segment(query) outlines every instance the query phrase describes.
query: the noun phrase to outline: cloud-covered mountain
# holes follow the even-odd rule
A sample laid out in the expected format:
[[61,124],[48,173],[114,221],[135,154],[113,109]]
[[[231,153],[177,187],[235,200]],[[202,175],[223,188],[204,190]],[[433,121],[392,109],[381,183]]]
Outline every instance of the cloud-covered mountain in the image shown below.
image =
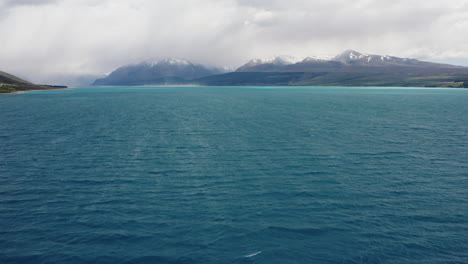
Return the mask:
[[145,62],[138,64],[124,66],[117,69],[104,78],[98,79],[94,82],[94,85],[119,85],[149,85],[184,84],[193,79],[223,73],[224,71],[218,68],[212,68],[199,64],[195,64],[189,61],[175,58],[171,58],[153,62]]
[[383,55],[367,54],[351,50],[348,50],[330,59],[310,57],[300,60],[285,56],[268,59],[255,59],[251,60],[233,72],[224,74],[225,70],[217,68],[211,68],[198,64],[194,64],[186,60],[174,59],[167,59],[155,62],[147,62],[121,67],[116,70],[106,77],[95,81],[93,85],[160,85],[183,84],[218,85],[330,85],[353,86],[414,86],[465,87],[468,83],[468,67],[458,66],[428,62],[414,59]]
[[90,86],[94,83],[96,79],[103,78],[107,75],[87,74],[70,74],[59,73],[55,74],[46,75],[40,78],[37,78],[36,83],[45,83],[53,85],[65,85],[69,87],[83,87]]

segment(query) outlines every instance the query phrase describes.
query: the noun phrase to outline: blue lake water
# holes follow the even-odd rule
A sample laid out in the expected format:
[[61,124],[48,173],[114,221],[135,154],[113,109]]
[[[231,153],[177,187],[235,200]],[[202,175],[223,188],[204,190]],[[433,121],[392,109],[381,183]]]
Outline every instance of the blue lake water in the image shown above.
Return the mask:
[[83,88],[66,91],[52,91],[0,96],[0,263],[319,263],[468,263],[468,90],[447,89],[365,88],[179,87],[125,88]]

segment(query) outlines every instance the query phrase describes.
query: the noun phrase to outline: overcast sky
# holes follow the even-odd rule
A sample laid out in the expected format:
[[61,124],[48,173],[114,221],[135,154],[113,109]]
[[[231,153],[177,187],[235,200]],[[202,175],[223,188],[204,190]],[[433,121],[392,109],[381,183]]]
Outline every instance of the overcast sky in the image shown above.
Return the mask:
[[124,64],[167,57],[185,58],[194,62],[220,66],[239,66],[252,58],[270,57],[277,55],[290,55],[298,57],[333,55],[348,49],[377,54],[384,54],[468,65],[468,0],[281,0],[0,0],[0,70],[10,72],[32,80],[40,80],[43,76],[60,73],[105,74]]

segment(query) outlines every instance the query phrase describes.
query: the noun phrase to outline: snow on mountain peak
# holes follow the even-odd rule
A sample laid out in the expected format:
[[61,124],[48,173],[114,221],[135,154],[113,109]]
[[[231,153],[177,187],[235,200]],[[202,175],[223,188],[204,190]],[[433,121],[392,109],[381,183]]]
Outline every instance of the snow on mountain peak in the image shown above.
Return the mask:
[[191,63],[189,61],[181,59],[175,58],[168,58],[158,62],[160,63],[164,63],[172,65],[190,65]]
[[334,57],[307,57],[301,61],[293,57],[289,56],[278,56],[273,58],[265,59],[255,59],[248,62],[245,66],[252,67],[264,64],[272,64],[276,66],[285,66],[298,63],[298,62],[305,63],[315,64],[319,63],[334,62],[339,62],[345,65],[368,66],[375,66],[398,65],[414,65],[418,62],[407,58],[400,58],[392,56],[386,55],[380,55],[364,53],[361,53],[354,50],[347,50]]
[[300,61],[301,60],[297,58],[292,56],[286,55],[280,55],[282,56],[278,56],[271,60],[272,63],[275,64],[281,64],[285,65],[292,64],[296,63]]
[[372,57],[369,54],[356,52],[357,51],[350,51],[349,54],[349,58],[352,60],[354,60],[366,58],[369,59],[367,58]]
[[344,62],[347,62],[364,58],[368,56],[367,54],[363,54],[359,52],[352,50],[347,50],[345,51],[333,58],[333,60]]
[[268,64],[283,65],[287,65],[296,63],[300,61],[300,59],[298,59],[292,56],[282,55],[280,56],[272,57],[264,59],[253,59],[249,61],[246,65],[250,66],[254,66],[262,64]]
[[187,66],[192,64],[190,61],[182,59],[174,58],[165,58],[167,59],[157,60],[152,60],[143,62],[143,63],[149,65],[147,66],[153,67],[157,65],[174,65]]
[[330,61],[331,59],[331,57],[327,56],[320,56],[322,57],[314,56],[309,56],[307,57],[300,62],[304,63],[308,63],[319,62]]
[[261,59],[251,59],[250,61],[245,64],[245,66],[253,67],[254,66],[260,65],[266,63],[268,63]]

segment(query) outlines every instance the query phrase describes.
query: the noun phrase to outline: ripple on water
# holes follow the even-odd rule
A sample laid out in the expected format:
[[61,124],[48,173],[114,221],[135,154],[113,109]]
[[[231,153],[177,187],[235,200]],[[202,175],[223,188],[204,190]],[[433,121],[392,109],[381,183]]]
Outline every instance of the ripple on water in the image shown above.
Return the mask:
[[468,200],[466,193],[467,172],[468,108],[466,90],[389,89],[329,88],[276,89],[195,87],[183,89],[147,88],[101,88],[29,93],[0,98],[0,104],[5,110],[0,122],[0,263],[281,263],[466,263],[468,243],[466,237]]

